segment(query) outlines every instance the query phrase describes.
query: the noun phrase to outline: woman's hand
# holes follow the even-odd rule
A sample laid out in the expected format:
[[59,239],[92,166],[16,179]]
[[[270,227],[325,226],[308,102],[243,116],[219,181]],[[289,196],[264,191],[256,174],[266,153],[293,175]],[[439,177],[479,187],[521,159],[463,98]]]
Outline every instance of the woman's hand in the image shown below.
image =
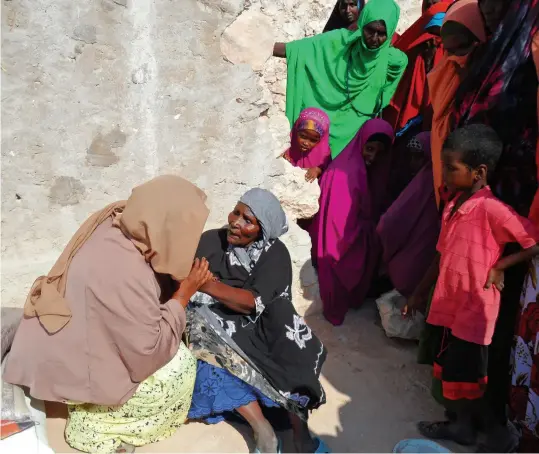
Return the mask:
[[274,45],[273,52],[273,56],[276,57],[282,58],[286,58],[286,43],[278,42],[277,41]]
[[313,167],[308,169],[305,175],[305,177],[306,181],[311,183],[314,181],[321,175],[322,171],[319,167]]
[[196,258],[189,274],[180,284],[178,289],[171,298],[178,300],[184,307],[186,307],[193,295],[203,286],[208,282],[215,279],[213,275],[209,270],[209,262],[204,258],[200,259]]
[[493,284],[501,293],[504,287],[504,270],[498,269],[493,267],[489,272],[487,280],[484,287],[486,289],[490,289]]
[[292,164],[292,162],[288,152],[288,150],[284,152],[281,156],[281,157],[287,161]]

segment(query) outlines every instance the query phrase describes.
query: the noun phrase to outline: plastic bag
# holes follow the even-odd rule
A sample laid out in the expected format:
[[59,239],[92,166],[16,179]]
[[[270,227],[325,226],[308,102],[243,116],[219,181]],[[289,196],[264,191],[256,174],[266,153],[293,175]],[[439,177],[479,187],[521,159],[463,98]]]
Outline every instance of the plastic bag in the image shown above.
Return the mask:
[[[32,418],[30,411],[25,402],[24,391],[20,387],[7,383],[2,380],[0,384],[1,385],[0,440],[3,440],[11,436],[26,430],[35,426],[35,423]],[[2,375],[4,370],[6,361],[4,360],[1,365]]]
[[413,315],[403,317],[401,312],[406,304],[406,298],[400,294],[396,289],[384,294],[375,301],[377,305],[381,319],[382,326],[387,336],[393,338],[398,338],[414,340],[418,340],[425,323],[424,315],[418,312]]

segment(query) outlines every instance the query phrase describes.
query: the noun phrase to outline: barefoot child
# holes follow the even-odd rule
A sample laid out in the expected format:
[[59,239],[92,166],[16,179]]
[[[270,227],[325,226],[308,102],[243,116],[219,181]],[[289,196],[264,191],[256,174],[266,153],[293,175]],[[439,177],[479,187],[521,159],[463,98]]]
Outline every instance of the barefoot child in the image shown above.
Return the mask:
[[[441,231],[437,247],[439,253],[433,265],[410,300],[405,312],[416,309],[436,279],[436,285],[427,320],[429,324],[444,327],[444,333],[440,349],[433,366],[434,377],[433,386],[440,386],[446,413],[456,416],[451,421],[435,422],[420,422],[417,427],[423,436],[434,439],[451,439],[463,445],[474,444],[476,435],[471,419],[487,417],[481,401],[487,384],[488,346],[491,342],[500,304],[500,293],[504,285],[504,270],[520,262],[529,260],[539,254],[538,233],[531,223],[495,197],[487,185],[487,178],[496,166],[502,151],[502,144],[493,129],[484,125],[474,124],[456,130],[447,137],[442,152],[443,179],[450,191],[455,195],[443,211]],[[501,258],[505,244],[517,241],[524,250]]]
[[307,170],[305,177],[306,181],[312,182],[320,176],[331,160],[331,151],[329,145],[329,119],[327,115],[323,110],[316,108],[307,108],[302,111],[295,123],[291,133],[291,143],[290,147],[282,156],[294,166],[302,168]]

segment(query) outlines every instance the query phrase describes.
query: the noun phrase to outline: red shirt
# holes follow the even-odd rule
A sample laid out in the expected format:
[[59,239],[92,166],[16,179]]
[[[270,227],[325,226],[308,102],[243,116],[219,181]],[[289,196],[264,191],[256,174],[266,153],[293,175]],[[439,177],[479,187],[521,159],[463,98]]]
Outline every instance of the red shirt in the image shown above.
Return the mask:
[[533,247],[539,238],[538,232],[529,220],[520,216],[512,209],[496,198],[488,186],[475,194],[469,199],[449,218],[458,197],[449,202],[444,210],[442,218],[442,226],[437,248],[441,255],[439,276],[433,297],[427,321],[431,324],[450,328],[454,336],[467,341],[482,345],[490,345],[499,310],[500,292],[493,286],[487,290],[483,289],[489,272],[499,259],[506,243],[517,242],[525,249]]

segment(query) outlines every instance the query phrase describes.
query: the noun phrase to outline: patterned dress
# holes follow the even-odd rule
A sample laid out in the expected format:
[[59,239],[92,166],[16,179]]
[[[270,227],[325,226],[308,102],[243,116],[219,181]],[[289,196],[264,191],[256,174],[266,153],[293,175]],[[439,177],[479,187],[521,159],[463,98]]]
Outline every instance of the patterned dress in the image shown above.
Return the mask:
[[140,384],[135,394],[123,406],[113,407],[89,404],[69,405],[69,416],[65,432],[66,441],[70,446],[83,452],[102,453],[112,453],[123,443],[135,446],[142,446],[168,438],[185,422],[191,402],[196,372],[196,361],[185,345],[181,342],[178,352],[170,362]]
[[522,429],[523,435],[519,449],[522,452],[539,452],[539,295],[537,287],[537,271],[539,267],[539,259],[535,258],[524,285],[521,300],[521,308],[514,340],[511,369],[511,388],[510,407],[512,419]]
[[292,274],[290,256],[284,244],[277,240],[267,244],[257,252],[249,251],[250,258],[255,257],[253,268],[248,272],[226,241],[226,230],[213,230],[203,233],[196,256],[206,257],[215,276],[225,284],[254,292],[256,307],[251,315],[243,315],[232,311],[208,295],[198,293],[188,308],[188,335],[190,349],[199,361],[193,401],[189,415],[190,419],[203,419],[210,423],[222,420],[226,413],[255,400],[266,406],[280,406],[306,419],[308,410],[316,408],[325,402],[325,394],[319,379],[321,368],[326,356],[326,349],[303,320],[296,312],[290,298]]

